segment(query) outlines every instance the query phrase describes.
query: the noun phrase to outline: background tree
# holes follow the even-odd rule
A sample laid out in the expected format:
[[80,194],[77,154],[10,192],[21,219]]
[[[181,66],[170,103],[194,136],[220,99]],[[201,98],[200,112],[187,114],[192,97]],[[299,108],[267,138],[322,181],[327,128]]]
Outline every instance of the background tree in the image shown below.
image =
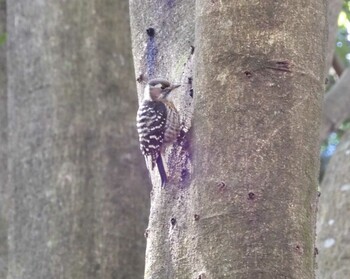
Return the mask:
[[[152,173],[154,187],[151,206],[146,257],[146,278],[278,278],[283,276],[290,278],[314,278],[314,232],[318,162],[318,150],[319,121],[324,79],[326,39],[325,12],[325,1],[289,2],[260,2],[254,5],[245,1],[226,2],[218,1],[196,1],[195,55],[194,100],[193,138],[189,135],[193,153],[190,185],[176,179],[178,174],[165,189],[160,189],[156,172]],[[188,95],[186,74],[190,63],[187,44],[193,44],[194,23],[193,4],[186,1],[168,1],[161,4],[156,1],[148,1],[146,5],[142,1],[132,0],[131,4],[132,34],[136,72],[148,77],[161,76],[174,81],[182,81],[181,95],[174,100],[181,112],[188,110],[180,100]],[[173,158],[172,153],[178,154],[184,147],[182,140],[168,152],[167,165],[185,165],[183,157]],[[143,16],[137,16],[142,6]]]
[[7,2],[8,8],[8,70],[9,162],[9,180],[11,190],[9,252],[9,278],[142,278],[144,267],[144,232],[148,211],[148,183],[140,155],[134,122],[137,103],[131,58],[127,1],[89,1],[83,4],[78,1],[29,1],[12,0]]
[[328,167],[321,187],[322,191],[319,213],[318,231],[318,245],[320,252],[318,259],[318,278],[332,278],[337,279],[344,278],[348,278],[350,274],[349,262],[348,261],[350,253],[349,238],[350,225],[349,220],[349,210],[350,206],[349,202],[350,184],[350,131],[348,131],[343,138],[331,160]]
[[[329,26],[328,51],[327,57],[329,62],[326,66],[327,73],[329,71],[331,63],[331,57],[333,57],[333,61],[331,71],[335,73],[328,76],[329,81],[328,86],[329,91],[325,97],[323,116],[323,120],[321,132],[321,140],[325,141],[330,134],[338,129],[344,121],[350,118],[350,111],[347,109],[350,105],[350,93],[348,83],[349,73],[345,70],[349,63],[350,44],[348,40],[348,30],[350,27],[350,1],[330,0],[328,12]],[[340,76],[339,81],[337,76]]]
[[7,232],[8,223],[7,220],[7,205],[8,201],[7,180],[8,175],[7,170],[7,104],[6,75],[6,1],[0,1],[0,278],[6,278],[7,274],[8,251]]
[[329,78],[330,82],[329,86],[330,89],[325,98],[323,123],[321,133],[321,140],[327,140],[324,146],[321,158],[323,163],[328,161],[332,155],[331,161],[326,169],[324,178],[320,186],[322,194],[319,205],[317,246],[319,251],[318,262],[318,274],[317,278],[348,278],[350,275],[350,269],[347,268],[348,264],[348,260],[349,248],[347,244],[348,240],[348,217],[349,213],[348,192],[349,173],[350,167],[348,162],[349,144],[349,123],[350,89],[348,85],[349,75],[348,65],[350,48],[348,38],[350,23],[349,19],[350,17],[349,1],[343,1],[343,8],[339,16],[335,59],[333,61],[333,69],[331,69]]
[[328,33],[327,56],[326,65],[325,69],[327,74],[332,63],[334,55],[335,49],[335,43],[338,33],[338,24],[337,24],[339,12],[341,11],[344,1],[345,0],[329,0],[327,1],[328,7],[328,12],[327,10],[328,20]]

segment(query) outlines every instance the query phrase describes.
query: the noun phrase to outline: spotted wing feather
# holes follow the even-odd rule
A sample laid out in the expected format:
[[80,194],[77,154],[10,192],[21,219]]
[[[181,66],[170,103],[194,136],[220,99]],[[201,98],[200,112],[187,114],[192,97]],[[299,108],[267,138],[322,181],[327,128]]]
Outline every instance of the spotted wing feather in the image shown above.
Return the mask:
[[137,116],[137,129],[139,134],[140,148],[145,157],[151,156],[152,166],[152,170],[156,163],[157,159],[160,154],[161,147],[164,141],[165,130],[167,110],[165,104],[159,101],[145,101],[141,106],[138,111]]

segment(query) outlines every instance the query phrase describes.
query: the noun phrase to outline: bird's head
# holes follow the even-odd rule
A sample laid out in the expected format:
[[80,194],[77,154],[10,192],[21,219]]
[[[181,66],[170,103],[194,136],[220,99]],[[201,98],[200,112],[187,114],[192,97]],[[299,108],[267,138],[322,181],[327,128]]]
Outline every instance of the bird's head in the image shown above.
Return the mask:
[[158,78],[154,79],[153,79],[148,82],[145,88],[144,95],[144,99],[146,99],[154,101],[161,99],[165,99],[172,90],[179,87],[181,85],[173,85],[168,81],[164,79]]

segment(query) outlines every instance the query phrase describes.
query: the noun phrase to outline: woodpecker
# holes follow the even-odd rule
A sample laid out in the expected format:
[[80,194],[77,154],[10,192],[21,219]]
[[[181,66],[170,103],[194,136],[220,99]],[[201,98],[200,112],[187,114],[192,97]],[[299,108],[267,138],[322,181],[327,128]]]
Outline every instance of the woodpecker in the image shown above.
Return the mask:
[[162,158],[166,147],[177,139],[180,131],[180,119],[179,114],[173,103],[167,99],[170,92],[174,89],[179,87],[181,85],[172,85],[166,80],[158,78],[149,81],[146,86],[144,92],[143,100],[138,110],[136,119],[137,123],[137,129],[139,134],[140,148],[147,161],[150,157],[150,166],[152,171],[156,165],[156,163],[160,174],[162,187],[164,187],[167,181],[167,177]]

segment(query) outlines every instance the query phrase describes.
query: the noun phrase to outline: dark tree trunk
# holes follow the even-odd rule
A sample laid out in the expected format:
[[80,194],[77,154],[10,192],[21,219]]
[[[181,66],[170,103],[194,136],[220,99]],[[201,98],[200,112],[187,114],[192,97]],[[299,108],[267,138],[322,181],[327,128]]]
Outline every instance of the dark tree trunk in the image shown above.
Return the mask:
[[9,35],[8,70],[10,145],[9,171],[11,188],[10,257],[9,279],[70,278],[142,278],[144,267],[144,233],[148,212],[148,180],[139,150],[135,125],[137,102],[130,45],[127,1],[42,1],[36,0],[25,2],[18,0],[9,0],[8,5],[8,29]]

